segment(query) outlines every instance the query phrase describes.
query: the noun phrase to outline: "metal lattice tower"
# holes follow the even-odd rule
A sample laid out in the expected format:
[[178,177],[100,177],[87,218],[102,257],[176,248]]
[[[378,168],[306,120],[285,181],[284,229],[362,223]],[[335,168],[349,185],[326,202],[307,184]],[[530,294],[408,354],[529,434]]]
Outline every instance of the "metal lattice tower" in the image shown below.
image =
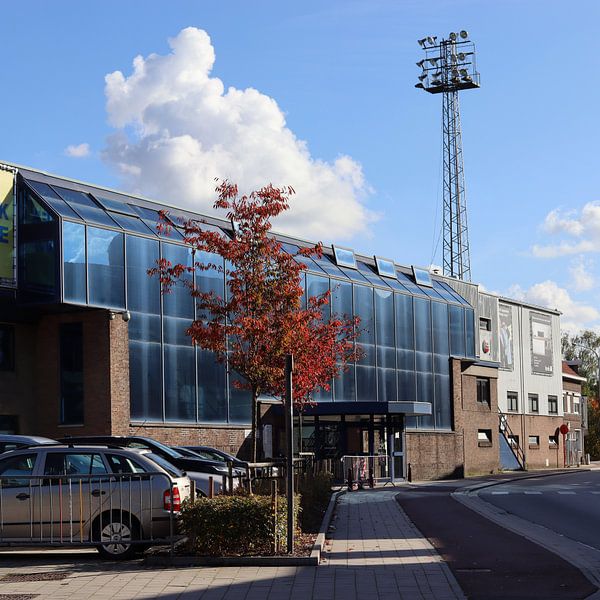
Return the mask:
[[442,39],[438,44],[436,36],[424,38],[417,42],[425,51],[426,57],[416,64],[423,69],[416,87],[433,94],[442,93],[443,147],[443,269],[444,275],[470,281],[471,275],[465,188],[459,101],[459,90],[479,88],[479,74],[476,70],[474,45],[469,39],[466,30],[459,33],[450,33],[447,39]]

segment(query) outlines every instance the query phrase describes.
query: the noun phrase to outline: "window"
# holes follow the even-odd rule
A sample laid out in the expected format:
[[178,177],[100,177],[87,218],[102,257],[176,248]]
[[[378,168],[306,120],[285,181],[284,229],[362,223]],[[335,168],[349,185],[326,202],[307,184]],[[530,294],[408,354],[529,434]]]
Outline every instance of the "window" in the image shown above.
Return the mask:
[[508,393],[507,391],[507,410],[511,412],[517,412],[518,410],[518,393],[509,391]]
[[0,371],[13,371],[15,367],[14,358],[14,327],[7,324],[0,324]]
[[528,438],[529,448],[539,448],[539,436],[535,435],[529,435]]
[[548,439],[550,449],[551,448],[557,448],[559,444],[558,439],[558,435],[550,435]]
[[357,268],[353,250],[337,246],[332,246],[334,252],[335,260],[337,265],[351,268],[355,269]]
[[563,394],[563,411],[564,413],[568,413],[569,411],[568,400],[568,396],[565,392],[565,394]]
[[81,323],[65,323],[60,326],[60,343],[60,423],[65,425],[84,424],[84,393],[83,370],[83,328]]
[[537,394],[530,394],[528,395],[529,403],[529,412],[536,413],[540,412],[539,411],[539,399]]
[[558,397],[554,395],[549,395],[548,398],[548,412],[551,414],[558,414]]
[[482,403],[490,404],[490,380],[487,378],[476,378],[477,394],[477,402]]
[[[32,475],[36,458],[36,454],[26,454],[12,457],[0,462],[0,477],[3,477],[2,484],[3,487],[24,487],[29,486],[31,482],[30,477]],[[19,476],[26,477],[26,479],[18,479]]]
[[577,396],[573,396],[573,413],[578,414],[580,413],[580,398]]
[[511,447],[516,448],[520,447],[519,446],[519,436],[517,435],[508,435],[508,441]]
[[478,447],[492,447],[492,431],[489,429],[478,429]]
[[480,330],[485,331],[491,331],[491,320],[487,318],[480,318],[479,321],[479,326]]
[[43,474],[52,476],[61,475],[82,475],[103,474],[108,472],[99,454],[81,453],[48,453]]

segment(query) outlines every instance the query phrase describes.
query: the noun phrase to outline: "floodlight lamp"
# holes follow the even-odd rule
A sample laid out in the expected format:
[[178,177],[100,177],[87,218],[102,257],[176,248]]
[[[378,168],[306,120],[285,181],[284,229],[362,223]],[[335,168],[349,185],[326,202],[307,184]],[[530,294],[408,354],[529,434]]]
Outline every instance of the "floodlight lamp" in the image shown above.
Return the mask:
[[463,53],[458,53],[457,56],[459,60],[460,61],[464,61],[466,57],[467,56]]
[[455,41],[456,41],[457,37],[458,37],[456,33],[454,32],[450,32],[449,36],[450,40]]
[[461,30],[460,33],[460,37],[465,40],[468,38],[468,32],[465,30]]
[[425,43],[427,40],[427,38],[422,38],[424,39],[420,39],[417,41],[418,43],[421,47],[425,47]]
[[423,73],[417,78],[421,81],[423,81],[426,77],[427,79],[428,74],[427,73]]
[[415,88],[425,89],[423,83],[419,82],[420,83],[415,84]]
[[436,58],[432,58],[428,59],[428,61],[432,66],[436,66],[437,62],[440,59]]
[[463,80],[468,83],[471,83],[473,81],[471,76],[467,75],[463,77]]
[[431,80],[431,84],[434,86],[436,86],[441,85],[441,81],[439,79],[435,78]]
[[416,66],[423,68],[425,61],[425,59],[422,59],[416,63]]
[[469,74],[468,73],[467,69],[460,69],[459,71],[462,76],[465,77]]
[[429,36],[427,37],[427,41],[431,46],[435,45],[436,39],[437,41],[437,36]]

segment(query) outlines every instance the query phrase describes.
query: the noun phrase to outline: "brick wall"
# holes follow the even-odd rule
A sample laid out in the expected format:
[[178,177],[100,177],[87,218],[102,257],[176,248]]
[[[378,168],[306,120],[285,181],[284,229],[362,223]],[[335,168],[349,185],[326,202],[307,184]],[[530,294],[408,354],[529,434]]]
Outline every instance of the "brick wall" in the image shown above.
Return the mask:
[[428,432],[406,431],[406,449],[407,461],[410,465],[411,475],[414,481],[450,478],[463,478],[463,441],[461,433],[453,432]]

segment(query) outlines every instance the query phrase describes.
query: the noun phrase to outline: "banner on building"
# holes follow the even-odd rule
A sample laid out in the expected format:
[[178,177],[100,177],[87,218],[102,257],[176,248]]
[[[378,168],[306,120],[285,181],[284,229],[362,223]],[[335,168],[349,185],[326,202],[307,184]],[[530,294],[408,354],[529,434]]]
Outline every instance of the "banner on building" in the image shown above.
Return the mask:
[[552,316],[530,312],[531,340],[532,373],[551,375],[553,371],[552,325]]
[[0,165],[0,286],[16,287],[16,259],[15,252],[16,248],[15,231],[15,224],[16,216],[14,187],[15,177],[15,173],[13,169]]
[[513,371],[514,366],[513,335],[512,306],[499,303],[499,337],[500,359],[501,368]]

